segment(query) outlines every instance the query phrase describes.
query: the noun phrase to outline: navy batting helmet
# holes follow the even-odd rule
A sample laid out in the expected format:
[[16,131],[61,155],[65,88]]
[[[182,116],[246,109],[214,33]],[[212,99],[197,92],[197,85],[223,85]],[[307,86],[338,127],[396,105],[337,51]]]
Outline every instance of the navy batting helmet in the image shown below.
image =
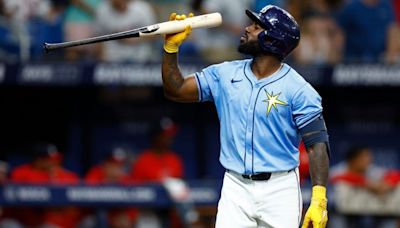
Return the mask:
[[262,8],[258,14],[249,10],[246,10],[246,14],[255,22],[262,27],[265,31],[261,32],[258,36],[258,40],[261,47],[264,51],[277,55],[280,59],[284,59],[293,49],[297,47],[300,39],[300,30],[298,25],[294,18],[286,11],[276,6],[272,5],[268,5]]

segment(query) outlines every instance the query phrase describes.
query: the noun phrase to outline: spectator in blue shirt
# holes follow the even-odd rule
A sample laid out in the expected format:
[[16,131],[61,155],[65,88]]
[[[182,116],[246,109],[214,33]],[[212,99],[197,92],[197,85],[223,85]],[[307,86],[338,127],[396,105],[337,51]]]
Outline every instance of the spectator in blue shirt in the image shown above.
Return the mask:
[[345,47],[345,60],[353,62],[375,62],[383,60],[387,51],[388,53],[387,47],[388,33],[392,26],[394,26],[394,14],[391,2],[384,0],[354,0],[345,5],[344,7],[338,15],[338,22],[346,34]]
[[6,10],[3,0],[0,0],[0,60],[17,60],[19,57],[19,51],[20,53],[17,34],[12,30],[12,24],[13,24],[11,15]]

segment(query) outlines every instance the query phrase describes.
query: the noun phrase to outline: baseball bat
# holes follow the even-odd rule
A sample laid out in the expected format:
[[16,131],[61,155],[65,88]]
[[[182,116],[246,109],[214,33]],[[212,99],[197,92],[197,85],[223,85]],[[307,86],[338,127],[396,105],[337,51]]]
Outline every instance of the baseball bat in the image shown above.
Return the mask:
[[44,43],[43,49],[47,53],[53,50],[77,46],[101,42],[120,39],[136,37],[152,36],[156,35],[167,34],[171,34],[183,31],[188,24],[193,28],[210,28],[219,26],[222,22],[222,17],[220,13],[216,12],[216,13],[205,14],[184,19],[185,20],[179,20],[169,21],[147,26],[131,30],[124,31],[100,36],[84,39],[66,42],[58,43]]

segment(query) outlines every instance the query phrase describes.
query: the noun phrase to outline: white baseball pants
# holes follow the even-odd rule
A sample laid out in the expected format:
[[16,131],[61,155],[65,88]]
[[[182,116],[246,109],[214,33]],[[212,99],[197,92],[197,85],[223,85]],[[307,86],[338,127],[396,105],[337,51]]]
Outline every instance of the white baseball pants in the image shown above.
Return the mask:
[[299,173],[297,168],[294,171],[273,173],[268,181],[256,181],[243,178],[241,175],[231,172],[225,172],[221,193],[221,197],[218,204],[218,209],[216,221],[216,228],[262,228],[266,227],[281,228],[298,228],[300,224],[302,208],[302,201],[299,180]]

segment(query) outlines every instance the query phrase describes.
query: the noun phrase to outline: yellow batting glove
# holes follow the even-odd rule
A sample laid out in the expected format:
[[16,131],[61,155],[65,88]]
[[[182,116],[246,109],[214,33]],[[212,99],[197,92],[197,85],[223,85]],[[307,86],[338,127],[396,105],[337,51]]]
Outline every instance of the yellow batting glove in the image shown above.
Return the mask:
[[[168,53],[176,53],[179,51],[179,47],[186,38],[190,35],[191,31],[191,26],[187,26],[184,31],[178,33],[165,35],[164,50]],[[183,15],[177,15],[176,13],[172,13],[170,16],[170,21],[177,20],[182,20],[186,19],[186,15],[182,14]],[[188,17],[193,17],[193,13],[189,13]]]
[[324,186],[317,186],[319,185],[312,187],[312,194],[311,203],[305,215],[304,221],[302,227],[303,228],[308,228],[310,223],[311,223],[313,228],[325,228],[328,220],[327,210],[327,206],[326,189]]

